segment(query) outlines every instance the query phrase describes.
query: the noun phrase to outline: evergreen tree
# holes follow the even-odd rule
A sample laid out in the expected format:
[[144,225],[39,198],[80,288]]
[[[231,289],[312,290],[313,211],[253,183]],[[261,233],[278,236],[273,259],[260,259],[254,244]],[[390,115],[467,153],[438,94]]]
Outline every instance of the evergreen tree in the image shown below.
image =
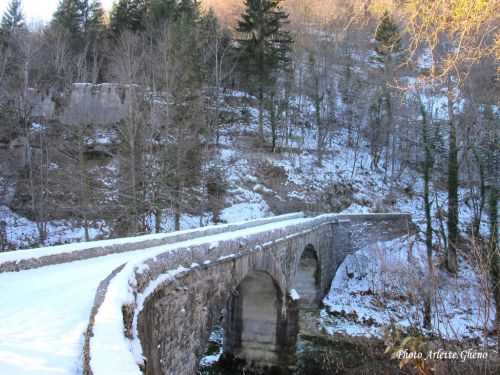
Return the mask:
[[164,185],[169,188],[171,197],[171,204],[174,209],[175,229],[180,230],[180,215],[183,210],[189,209],[192,204],[188,198],[194,194],[186,192],[199,184],[202,159],[202,142],[206,121],[203,109],[203,94],[205,78],[205,72],[203,64],[203,57],[197,33],[188,15],[183,15],[171,25],[171,45],[170,56],[171,62],[168,67],[169,85],[171,105],[169,111],[171,126],[169,137],[172,142],[166,149],[165,158]]
[[383,73],[381,82],[384,107],[383,126],[385,154],[384,157],[384,182],[386,181],[389,165],[391,166],[391,177],[395,175],[396,153],[395,126],[393,106],[394,106],[393,95],[390,82],[394,80],[395,74],[395,65],[400,57],[401,45],[400,33],[391,13],[386,10],[383,15],[376,30],[375,39],[377,43],[375,50],[377,54],[377,60],[381,63],[380,67]]
[[384,13],[376,30],[375,40],[377,41],[376,53],[377,53],[379,61],[384,62],[391,59],[401,51],[401,40],[399,31],[391,13],[387,9]]
[[146,14],[147,18],[143,21],[144,23],[143,27],[145,28],[146,24],[153,29],[166,22],[174,22],[180,19],[180,17],[186,17],[186,20],[193,24],[199,18],[199,4],[197,0],[182,0],[178,1],[174,0],[150,0],[146,6]]
[[192,21],[198,19],[199,15],[199,2],[196,0],[181,0],[178,2],[177,9],[177,17],[179,17],[183,15],[186,16],[186,19]]
[[259,135],[263,140],[263,121],[264,93],[275,84],[276,71],[287,67],[291,61],[289,55],[293,41],[288,32],[283,30],[283,26],[288,23],[288,16],[280,7],[281,0],[245,0],[246,11],[241,15],[242,19],[238,23],[236,30],[243,36],[237,40],[237,51],[239,55],[240,70],[250,84],[252,89],[257,92],[259,101]]
[[176,10],[177,12],[177,7],[176,0],[151,0],[150,4],[147,10],[148,22],[152,22],[156,27],[161,21],[169,20],[175,18]]
[[11,0],[8,7],[3,16],[0,27],[0,44],[3,48],[8,44],[8,40],[10,36],[17,33],[17,32],[26,28],[25,19],[21,9],[21,0]]
[[125,30],[136,31],[145,29],[145,19],[148,3],[146,0],[120,0],[112,6],[110,18],[110,28],[114,33],[118,34]]
[[78,37],[80,30],[80,21],[82,9],[82,3],[77,0],[61,0],[54,15],[53,14],[52,25],[55,26],[60,27],[64,29],[74,38]]
[[94,34],[103,29],[103,11],[100,1],[96,0],[92,1],[88,0],[61,0],[51,22],[52,27],[59,27],[67,31],[73,47],[81,47],[81,43],[88,39],[89,35]]
[[99,0],[61,0],[56,11],[53,16],[50,26],[51,32],[46,35],[54,35],[63,48],[67,53],[67,74],[64,79],[59,83],[63,86],[75,80],[97,82],[102,73],[102,64],[104,52],[102,46],[105,28],[103,19],[104,13],[101,4]]
[[1,27],[2,31],[8,32],[10,33],[14,33],[18,30],[24,29],[26,27],[25,20],[21,7],[21,0],[11,0],[7,9],[4,14],[2,18]]
[[85,33],[95,34],[104,31],[105,27],[104,22],[104,11],[101,2],[98,0],[96,0],[90,3],[87,0],[87,5],[84,9],[84,16],[83,29]]

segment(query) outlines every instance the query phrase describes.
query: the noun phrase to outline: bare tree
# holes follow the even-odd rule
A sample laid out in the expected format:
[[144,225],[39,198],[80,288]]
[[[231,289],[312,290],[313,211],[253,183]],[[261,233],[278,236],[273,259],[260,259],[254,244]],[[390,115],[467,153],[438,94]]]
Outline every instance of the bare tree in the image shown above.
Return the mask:
[[119,36],[116,46],[111,56],[110,69],[111,78],[122,85],[123,94],[126,98],[127,114],[119,126],[118,131],[121,144],[119,155],[120,165],[120,196],[122,211],[118,219],[120,223],[118,231],[127,234],[135,234],[139,233],[140,216],[143,212],[143,186],[144,178],[143,174],[144,152],[144,130],[146,126],[146,115],[144,111],[144,89],[137,84],[143,82],[142,74],[144,65],[145,43],[144,36],[126,31]]

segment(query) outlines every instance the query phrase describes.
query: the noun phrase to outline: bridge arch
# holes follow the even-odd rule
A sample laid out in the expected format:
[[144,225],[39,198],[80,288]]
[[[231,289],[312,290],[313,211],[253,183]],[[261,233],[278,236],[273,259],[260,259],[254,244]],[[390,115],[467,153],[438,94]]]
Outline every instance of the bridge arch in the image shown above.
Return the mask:
[[143,308],[138,317],[138,331],[146,362],[142,369],[146,375],[164,374],[167,369],[177,369],[178,373],[189,373],[186,366],[193,366],[202,357],[210,336],[222,313],[223,317],[224,340],[223,351],[250,364],[254,362],[259,365],[278,366],[288,362],[295,352],[296,334],[293,327],[298,327],[293,302],[287,294],[287,285],[282,284],[287,280],[282,267],[269,252],[252,252],[244,256],[226,259],[203,266],[198,266],[163,284],[145,299]]
[[285,342],[281,342],[283,323],[281,317],[283,297],[279,287],[271,275],[267,272],[254,270],[243,279],[230,297],[226,307],[223,312],[223,324],[224,332],[223,349],[225,353],[229,353],[238,358],[244,359],[248,362],[252,361],[274,365],[278,363]]
[[318,253],[312,244],[308,244],[303,250],[292,281],[292,287],[300,296],[299,304],[301,308],[312,309],[318,307],[321,297],[321,268]]

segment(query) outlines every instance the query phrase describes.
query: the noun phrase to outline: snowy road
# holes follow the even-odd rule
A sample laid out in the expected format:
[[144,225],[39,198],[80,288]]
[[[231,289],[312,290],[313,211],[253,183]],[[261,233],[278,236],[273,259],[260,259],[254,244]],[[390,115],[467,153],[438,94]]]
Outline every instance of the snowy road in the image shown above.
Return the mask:
[[96,290],[100,282],[115,268],[136,255],[132,253],[115,254],[73,263],[57,265],[26,271],[0,274],[0,292],[2,303],[0,310],[0,374],[79,374],[78,363],[81,359],[81,351],[83,343],[83,334],[87,325]]

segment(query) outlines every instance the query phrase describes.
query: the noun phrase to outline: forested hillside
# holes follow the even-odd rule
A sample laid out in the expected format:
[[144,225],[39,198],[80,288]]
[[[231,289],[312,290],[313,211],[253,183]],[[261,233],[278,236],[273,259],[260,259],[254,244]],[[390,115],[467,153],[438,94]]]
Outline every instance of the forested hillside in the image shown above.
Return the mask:
[[[71,242],[140,235],[299,211],[311,214],[330,212],[412,212],[420,232],[413,240],[421,246],[423,273],[438,269],[455,276],[465,267],[486,274],[487,295],[500,304],[500,256],[498,248],[499,138],[500,134],[499,83],[500,46],[498,5],[495,1],[437,0],[402,1],[280,0],[117,0],[108,13],[97,0],[62,0],[48,24],[28,24],[23,14],[22,0],[11,0],[0,24],[0,251],[6,251]],[[429,330],[433,321],[433,295],[423,292],[421,324]],[[486,335],[498,337],[491,325],[485,324]]]

